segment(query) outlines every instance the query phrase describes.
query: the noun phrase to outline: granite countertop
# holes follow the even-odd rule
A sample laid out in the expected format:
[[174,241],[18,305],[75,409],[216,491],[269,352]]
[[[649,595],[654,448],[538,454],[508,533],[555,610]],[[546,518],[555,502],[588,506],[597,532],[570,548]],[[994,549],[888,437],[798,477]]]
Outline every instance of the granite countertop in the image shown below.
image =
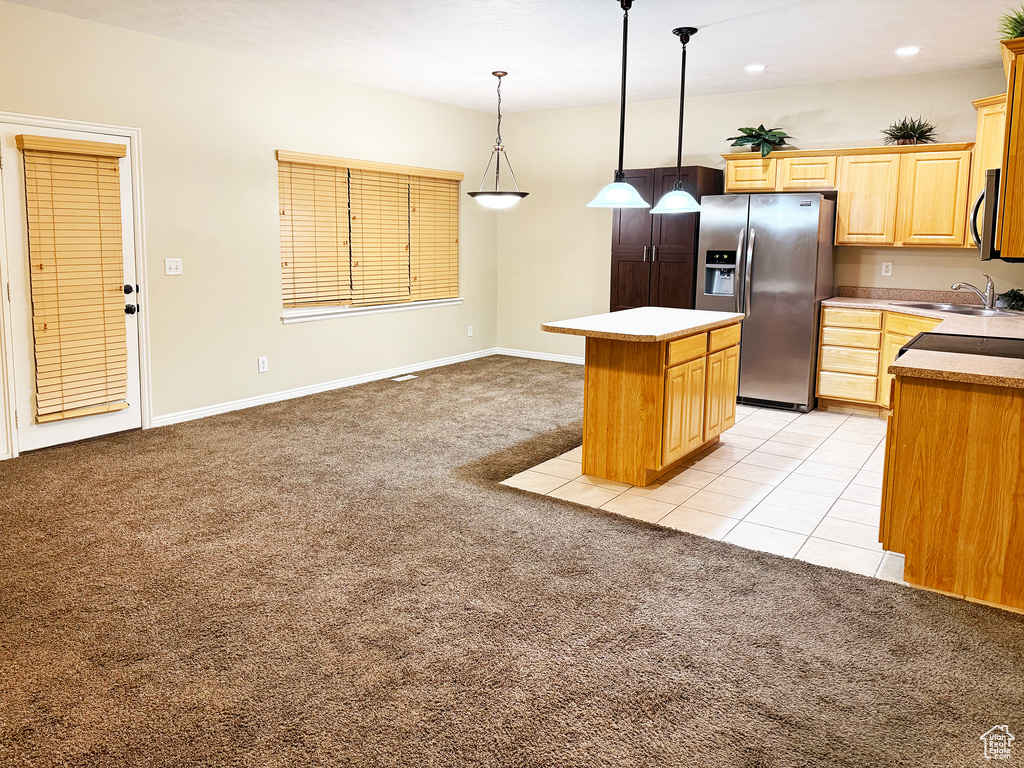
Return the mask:
[[744,314],[654,307],[638,308],[542,324],[540,329],[550,332],[626,341],[649,342],[658,342],[671,340],[737,323],[744,318]]
[[[1020,388],[1024,388],[1024,360],[1018,359],[918,350],[910,350],[889,366],[889,373],[900,376]],[[897,301],[879,299],[838,297],[822,301],[823,306],[856,309],[872,309],[892,311],[904,314],[934,318],[942,321],[932,332],[945,334],[1015,338],[1024,338],[1024,313],[1018,317],[979,317],[947,313],[906,306]]]

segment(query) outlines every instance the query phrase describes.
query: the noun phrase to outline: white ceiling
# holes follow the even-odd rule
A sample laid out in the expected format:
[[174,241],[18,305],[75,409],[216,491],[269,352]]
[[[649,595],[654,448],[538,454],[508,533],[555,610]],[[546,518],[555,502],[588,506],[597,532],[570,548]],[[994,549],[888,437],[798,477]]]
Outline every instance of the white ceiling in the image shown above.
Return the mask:
[[[622,13],[617,0],[228,0],[14,0],[18,3],[150,34],[286,64],[342,78],[480,110],[494,110],[494,69],[509,71],[503,86],[503,109],[514,111],[610,104],[618,100]],[[695,26],[701,29],[688,46],[687,94],[699,95],[888,76],[1000,67],[996,30],[999,16],[1013,3],[1008,0],[635,0],[630,16],[629,101],[674,98],[678,93],[680,45],[671,31],[676,26]],[[895,48],[917,45],[924,50],[914,58],[896,58]],[[742,67],[752,62],[768,65],[763,74],[747,74]]]

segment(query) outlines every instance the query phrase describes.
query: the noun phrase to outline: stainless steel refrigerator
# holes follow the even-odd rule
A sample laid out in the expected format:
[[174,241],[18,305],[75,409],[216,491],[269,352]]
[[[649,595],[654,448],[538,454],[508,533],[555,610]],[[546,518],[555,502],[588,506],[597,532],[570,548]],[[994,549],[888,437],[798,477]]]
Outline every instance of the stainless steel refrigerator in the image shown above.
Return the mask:
[[695,309],[744,312],[740,354],[739,402],[804,411],[814,408],[820,303],[833,292],[833,252],[835,203],[817,193],[702,196]]

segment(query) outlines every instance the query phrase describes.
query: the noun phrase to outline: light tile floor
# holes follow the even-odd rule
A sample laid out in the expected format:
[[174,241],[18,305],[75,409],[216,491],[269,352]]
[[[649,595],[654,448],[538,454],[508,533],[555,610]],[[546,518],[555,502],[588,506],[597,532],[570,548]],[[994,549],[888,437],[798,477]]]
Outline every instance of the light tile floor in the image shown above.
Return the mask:
[[903,556],[884,552],[878,542],[882,480],[885,422],[880,419],[818,411],[800,414],[740,405],[735,426],[723,434],[719,442],[657,482],[644,488],[581,474],[581,446],[505,480],[503,484],[753,549],[902,583]]

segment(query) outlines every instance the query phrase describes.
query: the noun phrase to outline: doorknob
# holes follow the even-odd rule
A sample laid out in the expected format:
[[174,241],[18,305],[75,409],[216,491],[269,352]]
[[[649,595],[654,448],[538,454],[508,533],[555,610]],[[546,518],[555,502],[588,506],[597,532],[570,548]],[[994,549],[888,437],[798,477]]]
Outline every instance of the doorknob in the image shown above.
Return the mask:
[[127,304],[125,307],[125,313],[129,315],[134,315],[137,311],[137,306],[133,304]]

